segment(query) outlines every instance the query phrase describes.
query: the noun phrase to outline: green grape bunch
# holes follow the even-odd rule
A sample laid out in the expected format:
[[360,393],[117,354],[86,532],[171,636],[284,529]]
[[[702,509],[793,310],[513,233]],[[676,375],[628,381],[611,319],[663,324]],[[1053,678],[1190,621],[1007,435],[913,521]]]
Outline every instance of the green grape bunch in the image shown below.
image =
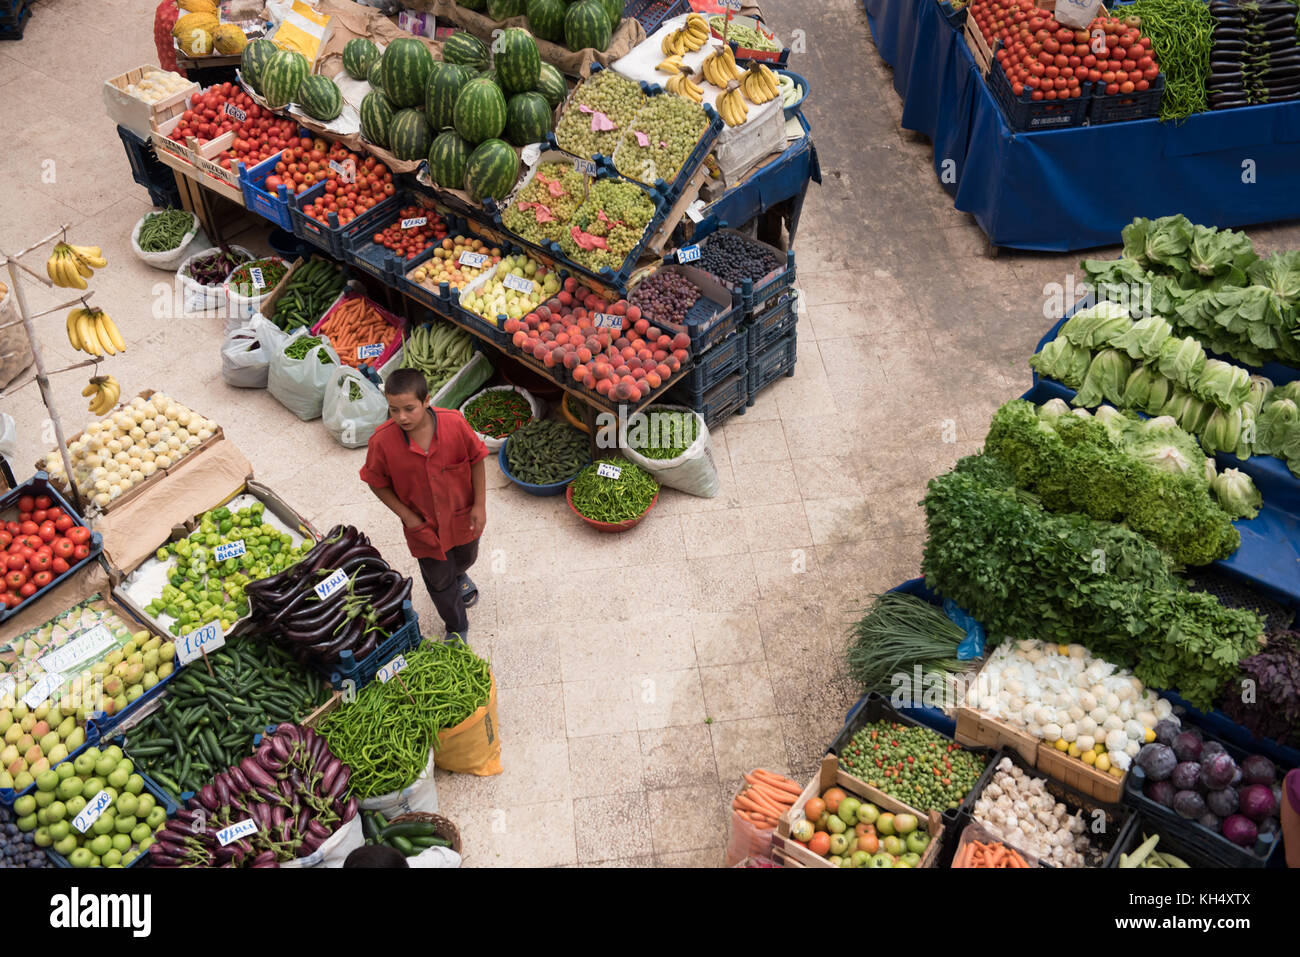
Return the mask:
[[[556,127],[555,136],[560,148],[577,156],[592,158],[598,155],[612,155],[624,130],[628,128],[646,98],[639,84],[610,70],[603,70],[582,83],[573,93]],[[595,113],[602,113],[611,121],[615,128],[611,130],[592,130]]]
[[[656,177],[672,183],[708,127],[708,118],[702,106],[677,96],[662,95],[648,98],[620,139],[613,155],[615,168],[623,175],[652,186]],[[636,135],[639,131],[647,138],[647,144],[642,147]]]

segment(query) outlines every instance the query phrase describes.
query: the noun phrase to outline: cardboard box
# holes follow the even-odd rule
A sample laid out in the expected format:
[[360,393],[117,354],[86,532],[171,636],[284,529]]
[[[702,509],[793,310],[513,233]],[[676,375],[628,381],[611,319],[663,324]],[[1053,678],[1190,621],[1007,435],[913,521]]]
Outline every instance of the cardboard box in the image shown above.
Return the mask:
[[190,97],[200,90],[198,83],[190,83],[188,87],[159,101],[151,103],[126,92],[127,86],[138,82],[148,74],[168,72],[147,64],[105,81],[102,89],[108,115],[120,126],[130,130],[143,138],[148,139],[159,122],[165,121],[183,110]]

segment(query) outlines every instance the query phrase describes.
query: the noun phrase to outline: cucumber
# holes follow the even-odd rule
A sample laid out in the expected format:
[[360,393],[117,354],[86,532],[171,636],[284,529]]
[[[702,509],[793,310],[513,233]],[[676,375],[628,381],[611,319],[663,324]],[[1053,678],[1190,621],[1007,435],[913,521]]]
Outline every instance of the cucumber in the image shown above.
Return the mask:
[[396,837],[406,838],[436,836],[436,829],[433,824],[424,822],[414,821],[412,822],[401,822],[388,825],[382,829],[379,835],[380,840],[390,840]]
[[407,857],[415,856],[419,852],[407,839],[399,835],[391,838],[391,845],[402,853]]

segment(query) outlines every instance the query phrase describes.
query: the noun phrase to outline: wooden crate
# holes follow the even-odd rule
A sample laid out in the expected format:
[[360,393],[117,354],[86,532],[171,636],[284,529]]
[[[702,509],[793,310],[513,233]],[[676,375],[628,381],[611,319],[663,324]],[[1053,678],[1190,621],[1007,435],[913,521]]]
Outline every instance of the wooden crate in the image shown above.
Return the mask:
[[147,74],[169,72],[152,65],[143,65],[118,76],[106,80],[103,87],[103,94],[108,115],[119,125],[148,140],[159,122],[167,120],[185,109],[188,98],[200,90],[198,83],[190,83],[189,87],[159,101],[150,103],[127,93],[126,89],[130,84],[137,83]]
[[1017,752],[1032,767],[1036,767],[1040,739],[975,709],[962,706],[956,709],[956,727],[954,738],[958,743],[966,745],[981,745],[993,748],[1006,747]]
[[[205,188],[234,203],[241,208],[245,208],[243,192],[239,184],[237,174],[223,169],[211,161],[197,156],[193,162],[164,147],[159,146],[159,140],[155,138],[156,152],[159,160],[196,185]],[[167,144],[174,144],[170,139],[164,139]],[[160,133],[154,132],[154,138],[159,137]],[[203,223],[206,230],[208,224]]]
[[973,17],[968,15],[963,28],[965,41],[982,75],[987,76],[993,59],[992,48],[983,36]]
[[[797,821],[805,818],[804,807],[808,801],[835,785],[856,796],[892,813],[916,813],[904,804],[872,788],[867,788],[839,768],[837,756],[828,753],[823,759],[818,774],[809,782],[792,808],[780,817],[773,840],[774,853],[778,851],[799,866],[824,868],[832,867],[828,860],[817,855],[791,838],[792,828]],[[942,819],[938,811],[932,811],[927,815],[915,815],[926,824],[926,830],[931,839],[917,866],[921,868],[934,867],[943,835]]]
[[1097,769],[1047,743],[1039,742],[1036,768],[1050,777],[1102,802],[1109,803],[1119,803],[1123,795],[1124,779]]
[[339,707],[342,702],[343,692],[335,691],[327,701],[321,705],[302,720],[301,724],[307,727],[315,728],[320,720]]

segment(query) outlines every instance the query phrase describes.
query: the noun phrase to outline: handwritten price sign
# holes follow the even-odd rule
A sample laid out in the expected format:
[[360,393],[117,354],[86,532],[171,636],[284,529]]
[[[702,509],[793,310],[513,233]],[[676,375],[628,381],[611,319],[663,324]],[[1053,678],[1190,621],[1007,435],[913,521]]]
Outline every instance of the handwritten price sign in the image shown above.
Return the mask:
[[255,288],[260,289],[265,288],[265,283],[262,269],[258,267],[254,267],[249,270],[252,283]]
[[177,649],[177,656],[182,664],[186,664],[200,657],[206,651],[211,652],[223,647],[225,643],[224,635],[219,622],[209,622],[186,635],[180,637]]
[[472,268],[479,268],[488,262],[489,257],[483,254],[470,252],[462,252],[458,264]]
[[530,280],[511,274],[507,274],[503,280],[503,285],[507,288],[515,290],[525,294],[531,294],[534,288],[534,283]]
[[378,669],[376,676],[382,683],[386,683],[407,667],[407,663],[403,655],[399,655]]
[[58,674],[72,668],[83,661],[96,655],[113,645],[115,640],[105,625],[96,625],[72,641],[39,659],[42,670],[48,675]]
[[598,169],[594,161],[587,159],[574,159],[573,166],[576,172],[588,176],[596,176]]
[[81,833],[88,831],[107,808],[111,805],[113,800],[106,790],[100,790],[94,797],[73,820],[73,826]]
[[35,708],[45,702],[62,684],[62,675],[55,673],[51,674],[47,673],[34,685],[22,699],[24,704],[29,708]]
[[413,217],[401,219],[401,229],[410,229],[426,225],[428,221],[427,217]]
[[315,591],[317,595],[322,601],[326,599],[341,587],[347,581],[347,577],[343,570],[339,569],[334,572],[327,578],[315,586]]
[[247,819],[217,832],[217,839],[220,845],[224,847],[241,838],[256,833],[259,827],[253,819]]
[[699,260],[701,256],[699,245],[689,245],[679,249],[677,257],[679,263],[691,263]]
[[246,546],[243,538],[232,542],[216,546],[215,551],[215,561],[220,562],[233,558],[241,557],[246,554]]
[[231,103],[227,103],[224,109],[226,114],[230,116],[238,122],[242,122],[247,119],[245,111]]
[[341,163],[335,160],[330,160],[329,165],[330,169],[336,173],[345,184],[349,184],[354,182],[356,177],[356,166],[355,161],[350,158]]
[[622,470],[621,467],[616,466],[605,463],[603,463],[598,466],[597,474],[601,477],[611,479],[620,479]]
[[593,325],[597,328],[621,329],[623,324],[623,317],[617,315],[601,313],[596,313],[592,315]]

